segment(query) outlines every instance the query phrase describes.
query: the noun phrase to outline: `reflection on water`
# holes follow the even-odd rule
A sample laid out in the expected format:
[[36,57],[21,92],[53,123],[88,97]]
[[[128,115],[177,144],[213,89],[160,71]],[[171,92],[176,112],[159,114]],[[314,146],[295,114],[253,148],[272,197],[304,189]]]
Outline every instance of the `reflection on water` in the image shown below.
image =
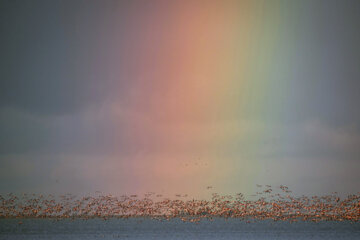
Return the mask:
[[168,239],[360,239],[360,224],[347,221],[343,222],[327,221],[317,222],[300,221],[296,223],[291,223],[288,221],[282,221],[262,220],[248,223],[239,219],[233,219],[215,218],[211,221],[206,219],[196,224],[187,222],[183,222],[179,219],[172,219],[168,221],[160,221],[147,218],[113,219],[104,220],[97,218],[85,220],[79,219],[64,219],[60,220],[50,219],[22,219],[23,224],[18,224],[19,219],[0,219],[0,239],[62,239]]

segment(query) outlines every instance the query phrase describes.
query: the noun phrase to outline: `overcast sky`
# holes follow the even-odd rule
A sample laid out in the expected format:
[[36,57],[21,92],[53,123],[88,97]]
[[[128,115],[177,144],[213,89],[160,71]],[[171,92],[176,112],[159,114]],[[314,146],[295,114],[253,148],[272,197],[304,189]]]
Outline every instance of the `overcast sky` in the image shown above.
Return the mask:
[[[207,185],[213,185],[218,192],[252,192],[256,183],[285,184],[302,194],[328,193],[335,191],[345,194],[359,191],[360,173],[360,1],[277,1],[270,6],[266,1],[252,1],[248,4],[231,1],[202,1],[198,4],[162,1],[31,1],[0,0],[0,192],[93,192],[97,190],[115,193],[145,191],[202,193]],[[245,61],[249,74],[237,85],[236,74],[228,81],[226,72],[233,72],[245,66],[240,55],[249,47],[252,58]],[[208,82],[205,75],[221,64],[230,65],[232,70],[220,70],[220,78]],[[241,41],[252,28],[258,34],[246,45]],[[259,19],[246,30],[241,27],[251,18]],[[187,55],[178,60],[171,60],[172,54],[179,55],[184,50]],[[204,76],[204,83],[191,80],[193,75]],[[222,43],[217,43],[217,33],[223,31]],[[222,57],[216,58],[208,53],[214,50]],[[223,10],[225,15],[212,10],[211,6]],[[242,19],[243,11],[249,19]]]

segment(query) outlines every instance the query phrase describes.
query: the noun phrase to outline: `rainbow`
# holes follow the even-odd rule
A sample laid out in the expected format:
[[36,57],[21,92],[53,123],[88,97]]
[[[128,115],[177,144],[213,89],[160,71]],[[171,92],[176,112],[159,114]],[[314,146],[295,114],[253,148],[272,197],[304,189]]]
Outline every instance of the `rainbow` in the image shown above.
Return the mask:
[[[112,105],[114,114],[128,127],[121,132],[136,151],[124,159],[123,153],[119,153],[116,168],[125,169],[129,177],[122,180],[127,191],[143,192],[152,191],[171,193],[188,193],[194,195],[207,196],[206,186],[214,186],[215,190],[222,193],[250,192],[265,169],[257,159],[258,153],[264,146],[264,141],[269,141],[282,133],[267,127],[273,120],[282,120],[285,116],[288,81],[291,76],[291,67],[296,45],[296,30],[286,29],[284,23],[290,21],[298,21],[292,16],[287,15],[287,8],[296,8],[296,2],[268,1],[209,1],[156,1],[149,5],[145,3],[138,9],[135,4],[129,9],[124,40],[119,44],[121,51],[116,51],[116,42],[112,46],[115,50],[113,65],[121,59],[119,71],[110,73],[118,78],[119,88],[124,88],[123,82],[127,81],[125,97]],[[117,19],[115,12],[108,18]],[[113,190],[114,186],[110,184],[109,189]],[[125,143],[121,140],[117,146]]]

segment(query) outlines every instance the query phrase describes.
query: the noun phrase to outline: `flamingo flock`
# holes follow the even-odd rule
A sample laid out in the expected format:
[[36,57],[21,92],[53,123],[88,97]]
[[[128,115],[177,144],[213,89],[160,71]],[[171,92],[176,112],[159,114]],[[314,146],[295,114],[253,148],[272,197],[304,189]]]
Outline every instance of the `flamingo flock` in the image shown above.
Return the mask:
[[[301,221],[349,221],[356,222],[360,220],[360,193],[351,195],[344,199],[340,199],[336,193],[324,196],[303,196],[297,197],[290,195],[291,191],[287,187],[282,185],[275,190],[269,185],[265,185],[265,189],[256,193],[256,200],[245,200],[244,195],[240,193],[233,195],[220,195],[213,192],[211,200],[193,200],[184,199],[187,195],[176,194],[176,199],[165,198],[159,199],[162,195],[151,192],[146,194],[142,198],[137,195],[125,195],[118,197],[111,195],[101,195],[79,197],[69,194],[59,196],[35,194],[26,194],[18,195],[14,194],[0,195],[0,218],[54,218],[58,219],[69,218],[78,218],[87,219],[96,217],[105,219],[112,218],[148,217],[153,219],[166,220],[178,218],[186,222],[198,222],[202,219],[212,219],[217,217],[228,218],[236,218],[248,221],[255,220],[272,219],[276,221],[281,220],[287,220],[291,222]],[[262,184],[256,186],[262,189]]]

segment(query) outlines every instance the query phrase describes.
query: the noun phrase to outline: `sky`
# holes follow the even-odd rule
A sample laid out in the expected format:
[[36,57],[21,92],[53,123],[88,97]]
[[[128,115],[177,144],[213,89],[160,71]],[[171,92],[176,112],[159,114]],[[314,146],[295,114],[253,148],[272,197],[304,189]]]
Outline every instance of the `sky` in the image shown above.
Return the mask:
[[0,193],[67,193],[84,194],[99,191],[115,194],[142,194],[149,191],[170,195],[180,193],[202,198],[211,196],[207,186],[213,186],[211,191],[226,194],[239,193],[251,194],[257,191],[255,184],[286,185],[297,194],[326,194],[336,191],[343,195],[360,191],[360,80],[360,1],[308,0],[252,0],[237,1],[229,0],[160,0],[148,1],[76,0],[62,1],[32,0],[26,1],[0,0]]

